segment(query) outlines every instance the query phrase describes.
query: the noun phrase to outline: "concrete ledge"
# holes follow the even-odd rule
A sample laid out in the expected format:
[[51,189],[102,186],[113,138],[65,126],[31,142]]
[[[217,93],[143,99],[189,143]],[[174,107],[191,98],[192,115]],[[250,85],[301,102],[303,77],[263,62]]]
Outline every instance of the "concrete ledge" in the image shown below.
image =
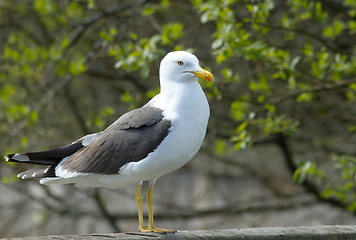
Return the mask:
[[160,239],[169,240],[173,239],[178,240],[186,239],[197,240],[205,239],[218,240],[222,239],[227,240],[283,240],[301,240],[299,239],[308,240],[341,240],[356,239],[356,226],[320,226],[316,227],[285,227],[263,228],[236,229],[218,230],[190,230],[192,231],[180,230],[174,234],[136,233],[126,233],[104,234],[72,235],[47,236],[39,237],[11,238],[13,240],[19,239],[28,240],[51,240],[72,239],[76,240],[81,239],[98,240],[117,239],[140,240],[153,240]]

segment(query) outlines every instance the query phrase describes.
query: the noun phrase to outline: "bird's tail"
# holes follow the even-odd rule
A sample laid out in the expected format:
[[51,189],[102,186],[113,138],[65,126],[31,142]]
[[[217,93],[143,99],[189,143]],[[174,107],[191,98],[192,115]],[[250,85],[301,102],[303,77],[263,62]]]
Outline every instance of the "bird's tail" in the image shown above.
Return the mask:
[[9,162],[16,162],[34,164],[45,165],[49,165],[48,167],[40,169],[35,169],[26,171],[21,173],[17,175],[18,178],[25,179],[36,178],[55,177],[55,167],[65,158],[71,155],[83,147],[80,141],[74,143],[67,146],[46,151],[37,152],[21,153],[10,154],[5,156],[5,160]]
[[17,175],[18,178],[23,179],[41,178],[52,177],[56,177],[55,174],[55,166],[53,165],[46,168],[38,169],[33,169],[22,172]]

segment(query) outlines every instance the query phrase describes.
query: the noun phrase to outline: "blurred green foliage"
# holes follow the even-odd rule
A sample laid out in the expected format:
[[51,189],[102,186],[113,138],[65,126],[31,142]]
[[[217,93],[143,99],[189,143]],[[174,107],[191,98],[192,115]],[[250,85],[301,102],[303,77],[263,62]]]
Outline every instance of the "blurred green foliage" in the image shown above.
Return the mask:
[[320,194],[321,197],[327,199],[333,199],[338,201],[345,206],[346,209],[352,212],[356,211],[356,195],[355,191],[356,167],[356,157],[347,154],[341,155],[333,154],[332,159],[334,163],[334,172],[330,174],[325,173],[315,162],[313,163],[309,161],[301,164],[302,166],[296,171],[294,175],[294,179],[300,183],[303,183],[307,177],[311,177],[317,181],[322,187]]
[[[217,155],[223,154],[230,143],[238,150],[251,146],[255,141],[279,133],[289,136],[298,144],[308,138],[311,146],[328,139],[334,139],[337,134],[351,135],[355,133],[355,118],[342,117],[344,113],[355,117],[356,87],[356,50],[355,46],[356,28],[356,5],[354,1],[346,0],[337,2],[300,0],[281,1],[275,0],[248,1],[240,0],[145,1],[113,1],[110,7],[100,5],[100,1],[37,0],[26,3],[18,0],[4,0],[0,10],[1,24],[8,27],[0,40],[2,45],[0,80],[0,135],[8,137],[0,148],[1,154],[39,145],[51,146],[45,138],[68,139],[77,135],[102,129],[119,114],[141,105],[158,92],[158,63],[165,53],[172,50],[188,49],[195,52],[202,61],[202,67],[209,67],[218,80],[214,83],[201,82],[210,101],[212,111],[211,122],[225,121],[220,132],[225,134],[213,136]],[[295,175],[295,179],[302,182],[310,175],[323,178],[325,190],[321,196],[325,198],[335,197],[341,201],[348,202],[349,210],[355,210],[354,173],[344,172],[354,168],[352,155],[333,155],[332,151],[327,154],[337,161],[336,167],[341,173],[338,185],[330,185],[316,163],[304,162]],[[321,128],[328,121],[338,124],[338,130],[327,135],[323,134],[324,129],[313,129],[312,123]],[[221,107],[221,101],[226,115],[222,117],[215,114]],[[44,142],[35,142],[40,138],[44,138]]]

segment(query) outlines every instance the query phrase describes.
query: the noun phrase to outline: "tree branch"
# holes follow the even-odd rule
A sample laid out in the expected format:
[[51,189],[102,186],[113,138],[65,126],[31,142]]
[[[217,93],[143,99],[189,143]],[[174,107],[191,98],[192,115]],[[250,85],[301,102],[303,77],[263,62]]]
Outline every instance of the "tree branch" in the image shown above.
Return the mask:
[[[275,140],[274,138],[275,143],[279,146],[283,154],[286,163],[291,175],[295,175],[294,174],[298,167],[294,161],[294,160],[285,136],[281,133],[275,135]],[[336,199],[330,198],[323,198],[320,196],[320,192],[319,187],[306,178],[305,180],[302,184],[303,187],[310,193],[316,197],[319,201],[324,202],[336,207],[340,208],[345,211],[346,211],[347,207],[344,203],[341,202]],[[352,214],[356,216],[356,212],[352,212],[354,213]]]
[[116,232],[120,232],[120,228],[118,227],[117,220],[119,218],[111,214],[106,207],[106,206],[100,194],[99,189],[95,189],[93,198],[95,201],[100,211],[104,218],[109,224],[113,229]]
[[354,80],[342,81],[338,82],[334,84],[325,84],[310,88],[311,89],[303,89],[297,90],[286,95],[271,99],[270,102],[271,103],[279,103],[288,100],[296,98],[299,95],[303,93],[315,93],[327,91],[335,91],[333,90],[344,88],[351,84],[356,83],[356,79],[352,79]]

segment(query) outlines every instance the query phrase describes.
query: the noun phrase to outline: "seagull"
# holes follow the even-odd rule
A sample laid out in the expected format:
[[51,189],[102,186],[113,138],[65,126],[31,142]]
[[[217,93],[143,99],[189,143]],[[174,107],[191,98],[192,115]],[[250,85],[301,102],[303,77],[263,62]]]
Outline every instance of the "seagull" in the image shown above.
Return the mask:
[[[137,183],[136,197],[138,212],[138,229],[142,232],[173,233],[177,230],[159,228],[154,225],[152,202],[153,198],[153,188],[156,181],[159,177],[180,168],[193,158],[200,148],[205,136],[210,112],[207,99],[197,79],[202,78],[208,81],[214,81],[213,75],[200,67],[199,61],[195,55],[184,51],[169,52],[162,60],[159,71],[161,91],[142,107],[128,112],[123,115],[103,131],[87,135],[66,146],[46,151],[10,154],[5,157],[6,161],[44,165],[47,165],[41,169],[34,169],[19,173],[17,177],[21,179],[40,179],[40,183],[45,185],[56,184],[73,184],[80,187],[104,187],[114,189]],[[148,225],[144,225],[142,207],[142,200],[141,189],[143,181],[149,181],[149,186],[147,194],[148,214]]]

